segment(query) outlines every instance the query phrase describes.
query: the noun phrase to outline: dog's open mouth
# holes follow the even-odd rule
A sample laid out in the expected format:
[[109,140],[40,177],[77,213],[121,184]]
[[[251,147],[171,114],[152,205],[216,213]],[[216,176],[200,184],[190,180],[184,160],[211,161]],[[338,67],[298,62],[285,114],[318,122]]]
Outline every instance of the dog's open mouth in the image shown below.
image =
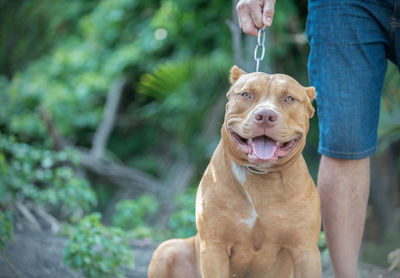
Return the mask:
[[249,160],[252,162],[275,162],[281,157],[288,155],[291,151],[297,144],[300,140],[300,136],[296,136],[296,137],[286,142],[279,142],[267,136],[263,135],[252,138],[247,139],[242,137],[237,133],[232,130],[230,130],[231,135],[239,149],[244,153],[248,155]]

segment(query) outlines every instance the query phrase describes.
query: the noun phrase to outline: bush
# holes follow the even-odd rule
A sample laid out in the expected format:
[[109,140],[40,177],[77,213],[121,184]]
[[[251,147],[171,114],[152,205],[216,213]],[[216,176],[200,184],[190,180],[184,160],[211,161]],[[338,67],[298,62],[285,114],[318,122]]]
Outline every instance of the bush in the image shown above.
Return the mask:
[[71,150],[58,152],[44,149],[36,148],[27,144],[16,142],[13,137],[6,137],[0,133],[0,189],[2,193],[0,196],[0,204],[7,208],[11,202],[16,201],[32,202],[44,206],[48,205],[50,210],[62,217],[67,217],[78,218],[86,212],[97,203],[95,194],[86,180],[79,177],[75,174],[75,165],[78,160],[77,154]]
[[3,136],[0,132],[0,250],[3,249],[7,241],[12,242],[13,236],[13,215],[16,202],[26,203],[44,207],[59,218],[66,218],[72,220],[77,220],[93,206],[97,203],[96,197],[88,182],[75,174],[76,163],[78,159],[73,151],[64,151],[58,152],[35,147],[30,145],[18,142],[12,137]]
[[120,229],[112,227],[108,228],[100,223],[101,217],[99,213],[92,213],[81,220],[70,239],[66,244],[64,251],[64,262],[69,265],[75,270],[80,270],[86,278],[90,278],[94,277],[98,278],[107,277],[121,277],[124,273],[121,267],[129,267],[133,265],[133,254],[131,248],[127,242],[125,233]]
[[159,210],[159,205],[157,201],[153,196],[149,195],[141,195],[137,200],[133,200],[129,199],[118,202],[116,206],[116,211],[114,215],[112,220],[114,225],[123,229],[126,231],[132,231],[135,236],[140,238],[152,235],[152,229],[148,225],[147,220],[156,214],[155,213]]
[[196,190],[192,189],[185,193],[178,195],[176,201],[178,205],[178,210],[171,217],[169,222],[169,226],[172,232],[174,237],[183,238],[189,237],[195,235],[197,232],[196,227],[195,212],[195,208]]

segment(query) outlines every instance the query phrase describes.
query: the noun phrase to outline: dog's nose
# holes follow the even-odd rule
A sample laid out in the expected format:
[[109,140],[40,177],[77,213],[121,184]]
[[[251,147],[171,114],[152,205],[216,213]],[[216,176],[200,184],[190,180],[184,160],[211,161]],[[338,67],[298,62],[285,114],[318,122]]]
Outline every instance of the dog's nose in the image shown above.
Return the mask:
[[256,112],[254,115],[254,120],[256,124],[261,125],[266,125],[270,127],[275,125],[277,121],[278,117],[277,113],[273,110],[264,108],[257,111]]

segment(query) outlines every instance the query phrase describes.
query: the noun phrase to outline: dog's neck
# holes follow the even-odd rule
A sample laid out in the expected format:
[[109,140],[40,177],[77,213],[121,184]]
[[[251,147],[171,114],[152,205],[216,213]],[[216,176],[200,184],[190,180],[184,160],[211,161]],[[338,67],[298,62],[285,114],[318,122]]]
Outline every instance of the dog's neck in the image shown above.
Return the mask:
[[251,166],[247,166],[246,165],[247,171],[251,172],[255,174],[263,175],[268,173],[270,171],[266,170],[258,170],[258,169]]

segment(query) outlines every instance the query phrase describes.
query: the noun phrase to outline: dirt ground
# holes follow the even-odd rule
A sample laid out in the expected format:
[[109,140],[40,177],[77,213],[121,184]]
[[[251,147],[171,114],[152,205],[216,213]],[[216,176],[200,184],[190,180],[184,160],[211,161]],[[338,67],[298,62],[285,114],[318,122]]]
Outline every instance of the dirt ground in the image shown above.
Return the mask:
[[[14,243],[6,247],[5,252],[8,259],[14,266],[18,273],[18,277],[23,278],[39,277],[42,278],[80,278],[84,276],[76,273],[62,263],[63,259],[63,245],[66,239],[44,232],[25,231],[15,233]],[[133,243],[132,248],[134,249],[135,263],[134,268],[126,270],[126,277],[131,278],[143,278],[147,277],[146,270],[152,254],[156,246],[153,244],[143,241],[138,241]],[[362,278],[400,278],[400,272],[394,272],[388,273],[387,270],[368,264],[360,263]],[[0,278],[13,278],[17,277],[14,272],[5,261],[4,257],[0,257]],[[323,264],[324,271],[323,278],[333,278],[331,266],[326,261]]]

